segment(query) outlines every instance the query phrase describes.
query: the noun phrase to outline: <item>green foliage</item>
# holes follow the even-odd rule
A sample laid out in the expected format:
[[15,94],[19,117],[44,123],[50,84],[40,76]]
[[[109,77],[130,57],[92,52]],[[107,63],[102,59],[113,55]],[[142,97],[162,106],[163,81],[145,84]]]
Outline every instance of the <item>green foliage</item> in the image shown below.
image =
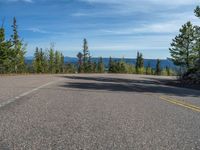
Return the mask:
[[97,70],[98,73],[104,73],[105,71],[103,60],[103,58],[101,56],[98,61]]
[[39,49],[37,46],[35,52],[34,57],[33,66],[35,74],[36,73],[48,73],[48,59],[47,52],[43,52],[42,47],[39,51]]
[[92,63],[92,59],[91,56],[89,52],[88,43],[86,39],[84,39],[83,42],[83,53],[79,52],[77,55],[78,61],[78,72],[81,73],[95,73],[97,70],[97,64],[93,62]]
[[13,46],[12,47],[13,52],[12,59],[12,63],[14,68],[14,72],[17,73],[21,73],[25,71],[25,61],[24,57],[26,52],[26,45],[24,45],[22,41],[19,37],[18,32],[18,28],[16,19],[14,16],[12,28],[13,28],[13,35],[11,35],[11,41]]
[[76,73],[77,68],[75,67],[76,66],[70,63],[67,63],[65,66],[64,73]]
[[89,58],[87,64],[86,72],[88,73],[92,73],[93,71],[93,63],[91,59],[91,56],[89,54]]
[[18,28],[16,18],[14,18],[12,27],[13,29],[13,35],[12,35],[10,40],[8,42],[5,38],[5,30],[2,25],[1,29],[0,27],[0,72],[3,73],[20,73],[25,72],[25,65],[24,56],[26,52],[26,46],[19,37],[18,32]]
[[[36,73],[63,73],[70,72],[68,68],[67,69],[64,61],[64,57],[63,54],[58,51],[54,51],[52,47],[53,46],[51,46],[49,51],[42,52],[44,51],[43,50],[38,48],[36,48],[34,56],[33,66],[35,74]],[[73,67],[68,64],[68,66],[72,68]]]
[[61,71],[61,53],[57,51],[55,53],[55,73],[60,73]]
[[144,72],[144,61],[142,53],[137,52],[136,65],[135,64],[136,72],[136,73],[141,74],[145,73]]
[[173,41],[171,44],[170,52],[172,57],[172,59],[175,64],[185,68],[188,69],[192,67],[193,67],[194,63],[193,61],[195,56],[194,48],[195,36],[195,29],[191,22],[186,22],[188,23],[184,24],[180,30],[180,34],[173,39]]
[[200,27],[196,26],[195,27],[195,38],[194,49],[193,47],[195,55],[194,58],[194,68],[197,68],[195,69],[200,70]]
[[97,73],[97,63],[95,61],[92,65],[92,71],[93,73]]
[[33,67],[35,72],[37,73],[41,73],[42,71],[42,67],[40,54],[39,49],[37,46],[34,54],[34,56]]
[[5,31],[3,27],[1,27],[0,30],[0,73],[5,73],[9,71],[9,68],[11,64],[11,61],[9,57],[11,53],[11,43],[10,41],[6,41],[5,38]]
[[49,72],[51,73],[55,73],[55,56],[54,49],[54,45],[51,45],[49,52],[48,65],[49,63]]
[[[88,43],[86,39],[83,40],[83,53],[79,52],[77,55],[78,59],[78,65],[74,65],[70,63],[66,64],[62,53],[54,49],[54,45],[52,44],[49,50],[43,51],[43,49],[36,48],[34,55],[34,59],[33,64],[29,65],[29,64],[25,65],[24,56],[26,52],[26,46],[20,38],[18,32],[18,28],[16,18],[14,18],[12,27],[13,33],[10,40],[5,40],[5,31],[2,25],[0,29],[0,73],[21,73],[26,71],[30,72],[39,73],[76,73],[77,71],[80,73],[104,73],[107,69],[104,65],[102,56],[99,58],[98,63],[92,61],[88,46]],[[180,30],[181,34],[173,41],[171,52],[174,57],[174,60],[179,61],[178,57],[175,56],[179,55],[182,56],[184,52],[190,51],[191,58],[185,60],[189,60],[189,65],[199,67],[200,49],[200,40],[199,27],[193,27],[189,22]],[[168,67],[163,70],[159,69],[155,71],[150,67],[150,63],[145,69],[143,55],[138,52],[137,55],[136,65],[127,64],[123,58],[119,61],[113,61],[111,57],[109,61],[108,72],[111,73],[129,73],[146,74],[171,75],[171,71]],[[185,56],[180,59],[181,63]],[[160,68],[159,62],[156,67]],[[198,14],[198,7],[195,12]],[[176,52],[180,50],[180,53]],[[190,43],[192,41],[193,45]]]
[[83,73],[83,55],[80,51],[77,55],[78,59],[78,71],[79,73]]
[[195,12],[196,16],[199,17],[200,17],[200,7],[198,6],[197,6],[194,12]]
[[88,63],[90,55],[89,57],[89,52],[88,48],[89,50],[88,45],[87,39],[84,39],[83,42],[83,70],[85,73],[89,72],[88,67]]
[[151,66],[150,62],[149,62],[146,68],[146,75],[152,75],[152,72],[153,68],[152,70]]
[[166,76],[172,76],[176,75],[174,71],[167,66],[163,69],[162,70],[161,75]]
[[[174,62],[176,64],[181,66],[180,71],[180,75],[184,82],[189,83],[199,83],[200,79],[199,80],[200,64],[200,27],[198,26],[194,26],[189,22],[187,22],[180,30],[180,34],[173,39],[173,43],[171,44],[172,48],[170,48],[171,55]],[[194,12],[197,17],[200,18],[200,7],[198,6],[197,6]]]
[[129,64],[127,64],[124,60],[123,58],[120,62],[119,60],[119,62],[113,61],[111,57],[110,56],[109,65],[109,70],[108,68],[109,73],[128,73],[130,74],[135,73],[135,67],[133,65]]
[[157,60],[155,74],[157,75],[161,75],[162,70],[161,67],[161,62],[158,58]]
[[60,65],[60,73],[64,73],[65,62],[64,61],[64,56],[61,52],[60,60],[61,58]]

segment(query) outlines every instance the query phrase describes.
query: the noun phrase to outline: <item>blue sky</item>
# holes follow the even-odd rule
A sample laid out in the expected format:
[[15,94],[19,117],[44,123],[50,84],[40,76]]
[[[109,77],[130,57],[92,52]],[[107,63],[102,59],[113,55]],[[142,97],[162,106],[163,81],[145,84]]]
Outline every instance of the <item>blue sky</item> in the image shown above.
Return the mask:
[[136,56],[136,52],[138,51],[142,52],[145,58],[165,58],[170,56],[168,49],[172,40],[178,33],[179,27],[188,21],[191,21],[199,26],[200,20],[194,16],[193,11],[196,5],[200,4],[199,0],[134,0],[0,0],[0,18],[5,17],[5,26],[7,35],[12,34],[11,29],[12,19],[14,16],[17,18],[20,35],[28,45],[27,50],[27,56],[32,56],[36,46],[48,48],[51,42],[54,42],[57,49],[63,52],[65,56],[75,56],[82,48],[83,38],[87,38],[89,45],[91,55],[95,57],[99,56],[108,57],[126,57],[131,58]]

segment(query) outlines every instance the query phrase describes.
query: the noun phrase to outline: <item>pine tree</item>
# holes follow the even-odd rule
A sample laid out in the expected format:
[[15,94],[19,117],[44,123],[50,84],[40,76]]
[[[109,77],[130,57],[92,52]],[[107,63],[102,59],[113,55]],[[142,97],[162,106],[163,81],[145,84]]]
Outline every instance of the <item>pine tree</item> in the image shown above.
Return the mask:
[[43,66],[42,61],[43,57],[42,59],[43,55],[42,49],[39,50],[38,46],[37,48],[36,46],[35,55],[34,53],[34,58],[33,67],[35,72],[38,73],[43,73]]
[[97,63],[95,61],[93,64],[93,73],[96,73],[97,71]]
[[90,73],[94,72],[93,71],[93,65],[90,54],[89,55],[88,64],[87,68],[87,72]]
[[114,63],[111,57],[109,59],[109,64],[108,68],[110,69],[108,69],[109,73],[113,73],[113,67]]
[[11,52],[11,46],[12,46],[10,41],[6,41],[5,38],[5,29],[3,28],[3,24],[2,27],[0,29],[0,73],[6,73],[10,71],[11,63],[12,62],[10,58]]
[[141,53],[137,52],[136,64],[135,65],[136,69],[136,73],[139,73],[139,60],[140,54]]
[[196,16],[200,18],[200,7],[198,5],[195,10],[195,12]]
[[142,53],[137,52],[136,65],[135,64],[136,72],[137,73],[141,73],[139,74],[143,73],[144,65],[144,61]]
[[42,50],[44,49],[40,48],[39,55],[40,60],[41,64],[41,73],[47,73],[48,71],[48,59],[47,54]]
[[13,62],[12,60],[15,73],[22,72],[24,71],[25,67],[25,60],[24,56],[26,52],[25,49],[26,49],[26,45],[23,44],[19,37],[18,32],[18,28],[16,19],[14,16],[12,28],[13,28],[13,35],[11,37],[13,48],[13,58],[12,56]]
[[162,72],[161,67],[161,63],[160,59],[157,59],[156,68],[156,72],[155,70],[156,75],[161,75],[161,70]]
[[45,52],[42,51],[42,64],[43,68],[42,66],[42,72],[44,73],[48,73],[48,66],[49,68],[48,63],[48,50],[43,51]]
[[194,50],[195,54],[194,61],[194,66],[195,64],[194,68],[198,70],[200,70],[200,27],[199,26],[195,26],[195,37]]
[[119,63],[119,73],[127,73],[127,65],[125,61],[124,62],[124,57]]
[[61,57],[60,53],[61,52],[57,51],[55,53],[55,73],[60,73]]
[[78,72],[81,73],[83,72],[83,65],[82,58],[83,60],[83,55],[80,51],[77,55],[78,59]]
[[186,22],[188,23],[184,24],[180,30],[180,34],[173,39],[173,41],[171,45],[170,51],[172,58],[172,59],[175,64],[185,68],[188,70],[189,68],[193,67],[193,61],[195,56],[194,47],[195,36],[195,31],[193,25],[192,26],[191,22]]
[[55,58],[54,51],[54,47],[52,44],[49,51],[49,57],[48,61],[49,67],[49,72],[51,73],[55,73]]
[[104,67],[103,58],[101,56],[98,61],[98,64],[97,69],[98,73],[104,73],[105,69],[104,71]]
[[171,73],[170,69],[167,65],[165,69],[168,77],[169,75],[170,77]]
[[4,65],[4,61],[6,58],[7,57],[5,49],[5,33],[3,32],[5,32],[3,27],[1,27],[0,30],[0,70],[2,74],[5,70]]
[[148,64],[146,68],[146,75],[151,75],[151,71],[152,73],[151,69],[152,70],[150,62],[148,62]]
[[64,56],[61,52],[61,58],[60,71],[62,73],[64,73],[64,67],[65,63]]
[[[194,49],[196,53],[196,54],[195,63],[194,61],[195,65],[195,69],[200,70],[200,27],[199,26],[195,26],[195,40],[196,38]],[[196,16],[200,18],[200,8],[198,5],[195,10],[195,12]]]
[[87,72],[88,66],[89,55],[88,44],[86,39],[84,39],[83,42],[83,66],[84,72]]

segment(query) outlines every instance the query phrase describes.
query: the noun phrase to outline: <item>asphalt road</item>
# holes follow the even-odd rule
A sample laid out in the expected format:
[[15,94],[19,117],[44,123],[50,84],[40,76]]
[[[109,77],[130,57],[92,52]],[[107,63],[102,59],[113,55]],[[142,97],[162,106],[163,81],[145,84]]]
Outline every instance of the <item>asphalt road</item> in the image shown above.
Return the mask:
[[145,150],[200,150],[200,91],[168,86],[163,83],[173,79],[168,77],[161,77],[134,75],[101,75],[96,74],[94,75],[37,75],[0,77],[0,150],[24,149],[43,150],[49,149],[58,150],[94,150],[98,149],[107,150],[116,149],[123,150]]

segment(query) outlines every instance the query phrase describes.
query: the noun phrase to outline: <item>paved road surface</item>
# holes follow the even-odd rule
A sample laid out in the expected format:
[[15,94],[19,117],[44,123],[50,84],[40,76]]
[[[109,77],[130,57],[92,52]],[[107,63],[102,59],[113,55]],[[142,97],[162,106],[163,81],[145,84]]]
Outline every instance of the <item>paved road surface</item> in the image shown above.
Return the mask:
[[200,150],[200,92],[198,91],[162,85],[167,81],[172,79],[167,77],[142,76],[132,75],[96,75],[44,75],[20,76],[0,77],[0,150],[20,149],[34,149],[43,150],[47,149],[60,150],[66,149],[67,150],[94,150],[98,149],[107,150],[145,149],[156,150]]

